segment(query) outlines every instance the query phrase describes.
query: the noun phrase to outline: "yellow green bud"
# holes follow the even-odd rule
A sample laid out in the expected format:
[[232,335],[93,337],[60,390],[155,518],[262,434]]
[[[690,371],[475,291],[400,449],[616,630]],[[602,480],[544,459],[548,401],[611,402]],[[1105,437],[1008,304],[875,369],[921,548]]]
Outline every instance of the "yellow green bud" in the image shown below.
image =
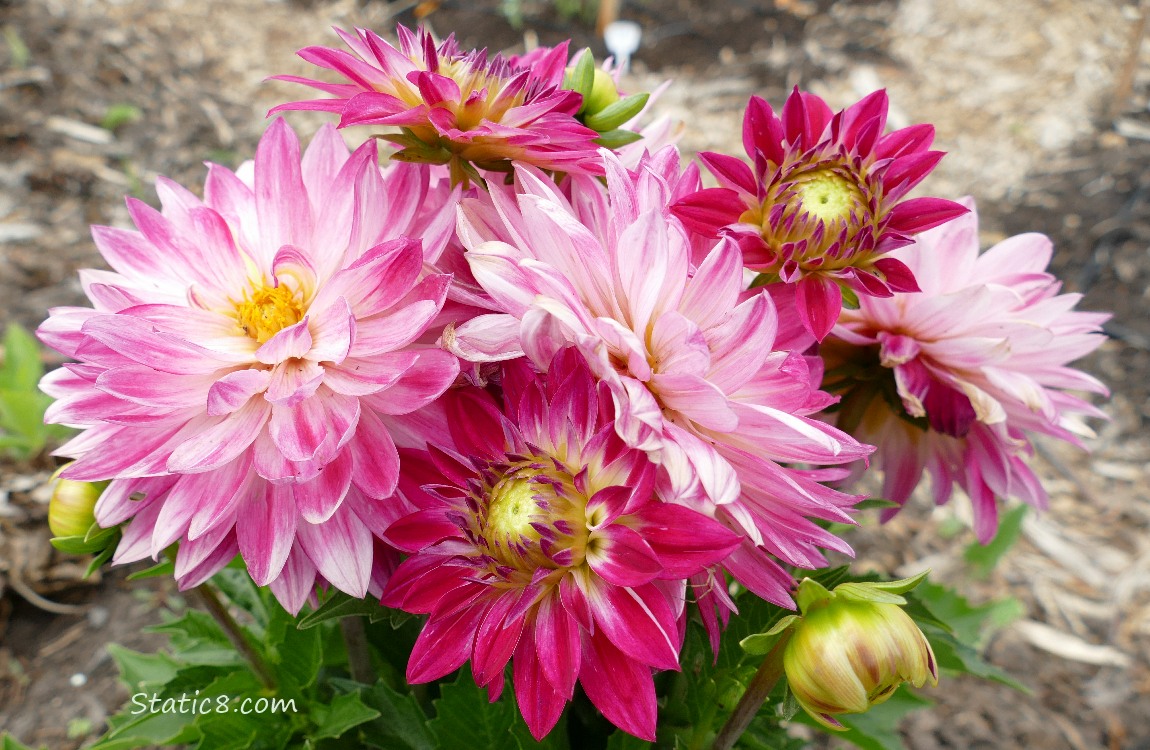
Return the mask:
[[586,96],[584,104],[584,111],[589,114],[597,113],[619,100],[620,96],[615,82],[611,75],[597,67],[594,71],[594,76],[590,94]]
[[784,670],[792,693],[800,706],[822,725],[832,729],[841,729],[842,725],[832,717],[837,714],[861,713],[885,701],[906,681],[918,688],[929,682],[933,687],[938,681],[937,665],[930,645],[923,633],[899,605],[906,602],[896,594],[910,588],[895,588],[890,584],[846,584],[831,592],[807,578],[802,583],[797,597],[802,615],[793,626],[783,657]]
[[49,527],[53,535],[59,537],[84,537],[95,522],[94,509],[97,501],[106,484],[66,480],[54,476],[55,487],[49,503],[48,516]]

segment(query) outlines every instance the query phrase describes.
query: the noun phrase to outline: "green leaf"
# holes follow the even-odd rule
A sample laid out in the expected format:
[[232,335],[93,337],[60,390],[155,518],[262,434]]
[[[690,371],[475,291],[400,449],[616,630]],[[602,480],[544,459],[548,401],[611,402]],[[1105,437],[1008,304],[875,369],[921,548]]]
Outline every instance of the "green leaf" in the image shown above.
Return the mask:
[[884,509],[900,507],[896,502],[882,498],[867,498],[854,506],[854,510],[863,510]]
[[131,692],[143,691],[147,688],[159,688],[174,678],[179,669],[179,663],[170,656],[164,653],[147,654],[130,650],[116,644],[109,644],[106,649],[118,665],[121,680]]
[[5,731],[0,737],[0,750],[35,750],[32,748],[24,744]]
[[428,723],[443,748],[515,748],[553,748],[562,732],[555,730],[538,744],[532,737],[513,702],[506,696],[493,703],[488,702],[486,691],[476,686],[469,675],[461,672],[455,682],[441,685],[440,699],[435,701],[436,717]]
[[639,133],[634,131],[621,129],[612,129],[600,133],[599,137],[594,141],[597,145],[613,150],[641,140],[643,136]]
[[646,104],[649,97],[649,93],[641,93],[628,96],[613,103],[596,113],[587,117],[584,122],[588,127],[601,133],[614,130],[640,113]]
[[[437,750],[438,746],[432,733],[427,724],[427,717],[412,694],[396,692],[381,682],[360,693],[363,704],[379,712],[379,717],[370,722],[363,733],[364,738],[371,746],[388,750]],[[363,686],[350,680],[332,679],[331,684],[338,689],[355,691],[360,690]],[[460,747],[478,749],[485,746],[478,743],[467,743]]]
[[585,109],[587,99],[590,95],[594,84],[594,57],[589,48],[585,48],[579,58],[578,62],[565,73],[562,88],[580,93],[584,100],[584,104],[580,106],[579,114]]
[[168,559],[166,559],[146,569],[134,572],[127,576],[126,580],[132,581],[158,577],[168,577],[174,575],[174,562]]
[[1016,505],[1001,516],[997,534],[986,546],[975,542],[968,546],[964,553],[964,559],[972,568],[975,576],[979,578],[987,578],[1005,554],[1014,547],[1021,534],[1023,522],[1028,511],[1028,505]]
[[296,626],[295,617],[286,612],[274,599],[267,603],[270,619],[263,641],[265,651],[276,673],[277,683],[284,689],[302,689],[314,684],[322,661],[321,642],[321,632],[317,629],[299,630]]
[[381,605],[376,600],[358,599],[337,591],[331,596],[317,609],[301,618],[296,627],[302,630],[311,628],[330,620],[353,616],[368,616],[370,622],[377,622],[389,618],[391,611]]
[[611,734],[607,743],[606,750],[649,750],[654,747],[653,743],[638,738],[621,730],[618,730]]
[[839,284],[842,294],[842,304],[845,309],[854,310],[859,309],[860,304],[857,294],[854,290],[844,283]]
[[164,633],[169,634],[174,654],[183,662],[195,665],[235,665],[244,664],[243,658],[236,651],[230,640],[213,618],[208,613],[198,610],[187,610],[182,617],[160,625],[147,628],[147,632]]
[[338,738],[351,729],[381,716],[379,711],[364,704],[360,694],[354,692],[336,696],[328,706],[319,705],[313,706],[312,717],[317,729],[309,735],[313,739]]
[[[134,716],[116,716],[109,720],[109,725],[115,724],[105,736],[87,750],[124,750],[161,745],[186,744],[200,740],[200,732],[194,725],[197,716],[190,713],[162,712],[152,713],[145,710]],[[132,711],[141,711],[138,707]]]
[[54,537],[49,540],[53,547],[62,552],[75,555],[83,555],[95,552],[100,549],[100,545],[94,545],[86,541],[84,536],[78,535],[73,536]]
[[111,544],[92,559],[85,572],[84,577],[87,578],[111,559],[116,549],[117,544]]
[[110,131],[114,131],[124,125],[138,120],[141,116],[141,111],[136,107],[130,104],[120,103],[108,107],[101,122],[101,127]]
[[35,338],[21,326],[15,323],[10,323],[5,331],[3,365],[0,369],[0,390],[6,390],[38,393],[37,386],[44,372],[40,356],[40,347]]
[[[904,685],[885,702],[861,714],[841,714],[834,717],[848,728],[846,732],[835,732],[833,736],[850,742],[863,750],[905,750],[898,729],[904,718],[910,713],[933,705],[931,702],[911,692]],[[796,716],[795,720],[805,724],[818,727],[816,722],[804,712]]]
[[267,627],[269,620],[268,606],[238,556],[225,568],[212,577],[211,584],[220,590],[232,604],[252,616],[260,632]]

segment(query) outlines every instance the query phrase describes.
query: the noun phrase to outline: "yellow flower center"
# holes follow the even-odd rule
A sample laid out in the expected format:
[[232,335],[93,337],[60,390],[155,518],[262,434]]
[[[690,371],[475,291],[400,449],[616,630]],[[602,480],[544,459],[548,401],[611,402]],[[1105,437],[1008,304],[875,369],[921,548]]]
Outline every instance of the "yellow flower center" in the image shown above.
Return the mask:
[[798,180],[794,186],[804,210],[827,224],[836,220],[849,221],[855,207],[861,203],[863,198],[862,192],[855,182],[830,169],[818,169]]
[[542,486],[522,476],[514,476],[503,480],[493,488],[491,495],[491,503],[488,509],[486,535],[490,543],[496,547],[504,547],[510,544],[537,542],[540,536],[537,530],[530,525],[541,510],[536,498]]
[[304,314],[302,303],[295,292],[282,284],[278,286],[260,286],[250,293],[245,293],[243,300],[235,304],[237,322],[245,334],[262,344],[271,338],[281,330],[296,324],[302,319]]

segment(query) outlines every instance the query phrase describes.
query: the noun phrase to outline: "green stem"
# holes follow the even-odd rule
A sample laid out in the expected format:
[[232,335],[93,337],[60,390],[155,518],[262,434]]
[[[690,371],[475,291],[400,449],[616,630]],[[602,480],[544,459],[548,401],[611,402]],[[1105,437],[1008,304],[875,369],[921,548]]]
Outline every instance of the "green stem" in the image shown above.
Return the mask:
[[778,681],[784,675],[783,654],[792,631],[788,630],[783,633],[765,658],[730,716],[717,735],[711,750],[730,750],[738,739],[746,730]]
[[373,684],[375,680],[375,674],[372,665],[364,626],[363,618],[354,616],[340,618],[340,628],[347,652],[349,664],[350,675],[354,681],[364,684]]
[[239,625],[231,615],[209,584],[205,583],[195,589],[209,613],[219,625],[237,651],[245,658],[260,681],[266,689],[273,690],[277,687],[271,670],[261,654],[253,648]]

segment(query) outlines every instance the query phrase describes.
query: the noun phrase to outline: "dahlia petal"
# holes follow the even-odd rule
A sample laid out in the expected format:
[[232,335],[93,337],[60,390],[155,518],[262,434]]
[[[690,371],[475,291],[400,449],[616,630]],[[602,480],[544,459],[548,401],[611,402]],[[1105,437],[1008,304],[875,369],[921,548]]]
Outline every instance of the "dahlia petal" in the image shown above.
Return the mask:
[[536,613],[533,634],[538,656],[524,659],[529,664],[532,658],[537,658],[541,670],[555,692],[562,698],[570,699],[573,695],[575,684],[580,672],[581,654],[581,637],[578,623],[570,616],[556,593],[540,600]]
[[631,657],[659,669],[679,670],[678,659],[679,641],[675,616],[662,593],[649,584],[633,588],[624,588],[597,583],[592,580],[584,589],[597,625],[613,644]]
[[309,319],[306,317],[297,323],[281,330],[264,343],[255,353],[256,359],[263,364],[272,365],[280,364],[286,360],[302,358],[311,351],[313,344],[313,338],[309,330]]
[[688,508],[672,504],[649,506],[634,513],[642,522],[642,526],[637,529],[638,533],[657,557],[663,569],[662,578],[683,578],[695,575],[706,567],[721,561],[740,544],[740,537],[716,521]]
[[343,501],[351,485],[354,461],[351,454],[345,451],[324,466],[318,477],[310,481],[298,483],[293,486],[293,493],[296,504],[302,518],[308,524],[323,524],[329,520]]
[[298,542],[318,571],[331,585],[355,598],[362,598],[366,595],[370,577],[373,549],[371,533],[367,528],[349,508],[341,504],[334,511],[327,520],[320,523],[312,523],[301,517],[296,530]]
[[298,549],[293,549],[288,558],[280,574],[270,584],[270,589],[284,609],[296,617],[307,600],[314,592],[317,569],[308,556]]
[[356,436],[349,444],[348,448],[354,460],[353,479],[355,486],[371,497],[380,498],[388,497],[394,492],[398,482],[400,465],[398,452],[387,428],[371,410],[363,410],[360,415]]
[[672,213],[689,229],[708,237],[714,237],[720,228],[736,222],[747,207],[737,193],[726,188],[706,188],[683,198],[671,207]]
[[279,363],[271,372],[266,391],[264,395],[267,402],[285,407],[291,407],[312,396],[325,379],[326,369],[315,361],[293,358]]
[[889,215],[889,226],[896,231],[908,234],[914,234],[940,225],[968,212],[967,208],[955,202],[938,198],[922,197],[901,202],[894,207]]
[[295,540],[298,514],[290,485],[254,485],[249,494],[240,501],[237,508],[236,532],[239,549],[251,577],[258,586],[265,586],[280,575]]
[[272,406],[269,424],[269,433],[276,446],[287,459],[294,461],[306,461],[316,458],[324,459],[319,454],[325,443],[342,446],[354,429],[360,417],[360,405],[358,399],[339,395],[326,390],[291,407],[276,405]]
[[597,632],[584,639],[582,665],[580,682],[593,704],[617,727],[644,740],[654,742],[656,738],[657,704],[650,668],[621,652],[605,632]]
[[[159,371],[179,375],[194,375],[208,373],[232,363],[232,358],[222,353],[213,352],[169,334],[154,331],[147,322],[130,316],[120,315],[100,315],[87,319],[81,330],[89,339],[105,345],[130,360]],[[82,356],[83,345],[76,353]]]
[[698,155],[701,162],[713,173],[723,187],[753,196],[756,192],[756,181],[749,167],[740,159],[722,154],[710,152],[703,152]]
[[243,407],[254,396],[265,391],[269,385],[272,375],[271,371],[266,370],[246,369],[230,373],[216,380],[208,391],[206,413],[210,416],[217,416],[234,412]]
[[[405,677],[409,683],[417,684],[434,680],[458,669],[470,656],[475,640],[475,630],[490,605],[472,600],[469,606],[461,607],[451,614],[444,616],[432,615],[414,644]],[[482,589],[471,595],[477,598]]]
[[300,165],[300,150],[298,138],[284,120],[277,118],[272,123],[257,147],[255,162],[255,205],[261,233],[261,245],[250,249],[261,253],[266,262],[270,262],[278,250],[285,245],[299,245],[310,239],[312,230],[311,208]]
[[338,365],[325,366],[323,383],[336,392],[350,396],[366,396],[386,389],[395,384],[409,370],[414,366],[420,356],[417,351],[409,351],[390,352],[366,357],[345,359]]
[[235,512],[239,502],[251,492],[257,480],[252,471],[253,460],[250,454],[247,454],[218,471],[203,475],[212,478],[215,482],[210,491],[205,493],[189,523],[186,537],[188,541],[193,541],[222,526],[230,528],[234,525]]
[[173,575],[182,590],[186,590],[199,584],[224,567],[235,557],[238,551],[233,530],[230,525],[219,527],[203,537],[181,543],[176,553]]
[[649,582],[662,572],[662,566],[656,554],[638,533],[628,527],[616,524],[594,531],[589,538],[589,547],[586,558],[589,566],[606,581],[617,586],[636,586]]
[[837,321],[842,308],[842,293],[837,283],[820,275],[807,275],[799,281],[796,287],[796,296],[797,310],[805,328],[820,342],[826,337]]
[[[531,628],[526,628],[516,649],[513,667],[513,678],[517,705],[533,737],[539,741],[551,731],[559,720],[569,695],[557,690],[537,667],[536,660],[542,657],[544,647],[535,641]],[[574,671],[571,675],[572,682],[578,673]]]
[[426,510],[407,515],[388,526],[385,538],[401,550],[416,552],[450,537],[458,537],[460,532],[457,524],[445,518],[441,510]]
[[440,396],[455,380],[459,372],[459,361],[452,353],[439,349],[418,349],[418,359],[392,384],[385,390],[371,397],[369,401],[380,413],[396,415],[406,414],[421,408]]
[[502,675],[507,663],[511,658],[524,630],[525,618],[522,612],[516,613],[512,611],[520,599],[529,594],[525,590],[514,593],[508,592],[499,597],[486,612],[476,632],[475,643],[472,658],[472,669],[477,684],[483,686]]
[[167,461],[167,470],[175,472],[201,472],[220,468],[237,457],[250,446],[268,421],[269,412],[274,413],[267,403],[258,400],[249,402],[236,411],[222,418],[213,418],[214,424],[206,425],[192,437],[181,444],[171,454]]

